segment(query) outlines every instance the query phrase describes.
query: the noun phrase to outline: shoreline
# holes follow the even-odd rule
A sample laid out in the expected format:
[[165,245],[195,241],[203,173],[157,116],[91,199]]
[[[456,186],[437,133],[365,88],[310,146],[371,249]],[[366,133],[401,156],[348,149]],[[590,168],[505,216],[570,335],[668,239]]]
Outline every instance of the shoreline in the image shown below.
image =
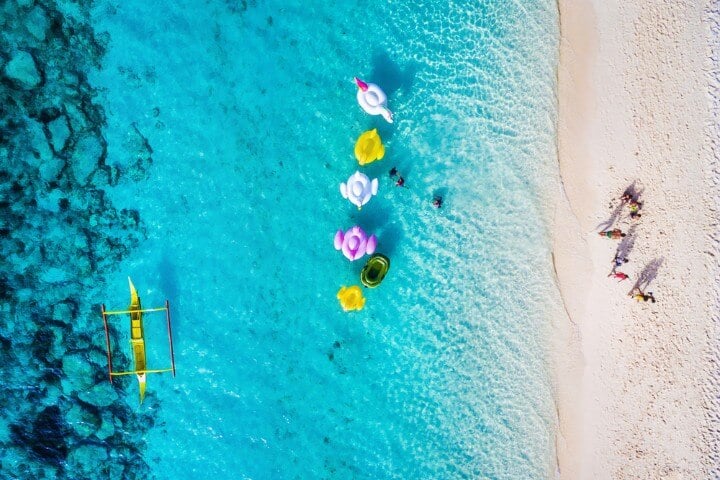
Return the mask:
[[[714,124],[710,72],[710,3],[699,5],[690,1],[662,0],[651,5],[615,0],[559,0],[560,36],[560,60],[558,70],[558,156],[562,190],[555,214],[553,257],[557,282],[568,317],[555,321],[555,370],[559,429],[556,445],[560,478],[708,478],[715,469],[717,443],[712,432],[718,424],[710,409],[717,405],[718,380],[711,370],[719,355],[716,338],[717,272],[714,210],[718,189],[712,177],[717,166],[710,126]],[[643,216],[638,222],[628,219],[626,208],[618,208],[620,195],[629,188],[639,195]],[[606,277],[617,247],[631,260],[621,268],[631,279],[620,284]],[[659,302],[635,302],[625,295],[639,279],[644,290],[654,292]],[[620,242],[597,238],[597,230],[618,227],[630,234]]]

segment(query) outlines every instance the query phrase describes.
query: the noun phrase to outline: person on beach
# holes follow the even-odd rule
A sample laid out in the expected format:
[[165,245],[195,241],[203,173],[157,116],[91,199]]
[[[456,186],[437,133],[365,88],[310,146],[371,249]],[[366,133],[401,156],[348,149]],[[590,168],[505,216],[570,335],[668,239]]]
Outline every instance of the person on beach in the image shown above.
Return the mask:
[[628,205],[630,211],[630,215],[631,219],[636,220],[640,219],[641,215],[639,211],[642,205],[638,202],[632,199]]
[[635,287],[628,295],[638,302],[642,301],[646,302],[650,300],[652,303],[656,303],[656,300],[652,292],[644,293],[639,287]]
[[628,275],[622,272],[616,272],[614,271],[609,274],[608,273],[608,277],[612,277],[616,279],[618,279],[618,283],[624,280],[629,279]]
[[630,193],[625,192],[620,198],[622,204],[632,201],[632,197],[630,194]]
[[653,302],[651,303],[656,303],[656,300],[653,295],[651,291],[646,294],[641,292],[642,293],[637,293],[632,297],[638,302],[642,301],[646,302],[650,300]]
[[610,230],[599,232],[598,231],[599,236],[615,240],[620,239],[626,236],[626,233],[624,233],[619,229],[612,229],[614,230]]
[[438,209],[442,207],[443,198],[440,196],[436,195],[435,197],[434,195],[433,201],[432,203],[434,207],[438,208]]
[[625,257],[621,257],[616,251],[616,253],[612,261],[612,262],[614,266],[613,271],[618,267],[622,266],[625,262],[626,264],[630,260]]

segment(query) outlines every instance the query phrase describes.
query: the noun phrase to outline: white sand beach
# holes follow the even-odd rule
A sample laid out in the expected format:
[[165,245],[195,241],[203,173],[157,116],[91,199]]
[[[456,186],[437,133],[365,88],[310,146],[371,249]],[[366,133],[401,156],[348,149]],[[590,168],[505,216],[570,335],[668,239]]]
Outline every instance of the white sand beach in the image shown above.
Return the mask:
[[[717,240],[718,163],[715,143],[715,69],[711,61],[711,2],[702,0],[560,0],[561,44],[559,75],[559,158],[563,191],[556,215],[554,255],[558,281],[568,317],[557,321],[556,369],[560,431],[557,444],[560,479],[703,479],[717,476],[720,405],[718,401],[718,273]],[[630,220],[628,207],[620,207],[619,197],[628,189],[634,191],[642,205],[640,220]],[[631,277],[621,282],[608,277],[617,247],[630,261],[618,269]],[[636,282],[657,298],[657,303],[635,301],[627,295]],[[629,234],[621,241],[598,237],[597,231],[618,227]]]

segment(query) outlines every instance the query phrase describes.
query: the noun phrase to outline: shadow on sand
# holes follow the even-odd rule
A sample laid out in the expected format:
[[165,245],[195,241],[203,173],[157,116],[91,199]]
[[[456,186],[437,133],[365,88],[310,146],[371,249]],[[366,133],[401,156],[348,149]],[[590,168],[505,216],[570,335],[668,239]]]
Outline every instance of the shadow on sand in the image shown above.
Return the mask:
[[617,247],[615,255],[618,258],[628,258],[634,246],[635,240],[634,234],[636,229],[636,225],[632,225],[629,229],[626,236],[622,238],[620,242]]
[[[609,208],[612,210],[609,218],[596,226],[596,229],[603,231],[608,230],[622,217],[623,209],[626,203],[621,201],[618,205],[613,205],[615,200],[610,202]],[[640,199],[644,189],[637,186],[637,179],[624,189],[623,195],[629,195],[634,200],[641,204]]]
[[664,262],[664,257],[655,259],[648,263],[639,275],[636,281],[628,295],[631,295],[637,288],[642,292],[646,292],[653,280],[656,278],[658,271]]

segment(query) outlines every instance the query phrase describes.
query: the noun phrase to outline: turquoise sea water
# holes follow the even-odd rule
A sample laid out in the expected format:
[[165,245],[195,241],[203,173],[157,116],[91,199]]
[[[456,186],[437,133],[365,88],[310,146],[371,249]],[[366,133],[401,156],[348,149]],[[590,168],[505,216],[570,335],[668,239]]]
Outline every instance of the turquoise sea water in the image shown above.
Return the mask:
[[[556,5],[550,0],[455,2],[287,2],[182,0],[173,3],[96,1],[86,18],[107,50],[87,76],[105,116],[101,132],[108,145],[104,163],[127,172],[141,150],[142,169],[128,181],[100,187],[115,209],[136,210],[144,237],[101,271],[93,271],[92,296],[77,308],[95,346],[105,348],[98,303],[120,309],[128,300],[126,276],[132,276],[146,307],[171,302],[178,376],[150,376],[146,402],[138,407],[135,381],[119,381],[116,401],[144,420],[121,428],[142,432],[137,455],[145,460],[152,478],[343,479],[542,479],[554,473],[555,413],[547,354],[550,331],[549,313],[557,306],[550,259],[549,208],[555,182],[555,75],[558,35]],[[391,257],[391,272],[379,288],[365,291],[367,304],[361,312],[344,313],[335,297],[340,286],[356,284],[363,261],[351,263],[332,247],[334,232],[357,224],[378,236],[378,251]],[[359,168],[352,152],[356,137],[377,127],[386,146],[386,157],[361,171],[380,179],[379,193],[361,212],[341,197],[338,184]],[[355,102],[354,75],[383,87],[396,123],[366,115]],[[151,364],[167,361],[162,317],[147,317]],[[102,440],[111,463],[123,459],[113,444],[115,436]],[[83,18],[82,7],[71,4],[58,7],[68,17]],[[396,187],[387,172],[396,165],[408,188]],[[441,210],[430,204],[436,193],[445,197]]]

